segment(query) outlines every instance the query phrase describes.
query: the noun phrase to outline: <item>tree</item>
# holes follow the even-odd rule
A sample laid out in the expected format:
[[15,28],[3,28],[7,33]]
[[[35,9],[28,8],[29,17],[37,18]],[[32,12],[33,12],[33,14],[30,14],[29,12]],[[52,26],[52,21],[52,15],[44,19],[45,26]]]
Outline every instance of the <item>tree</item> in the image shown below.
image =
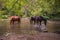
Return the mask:
[[[27,13],[25,14],[28,14],[30,16],[39,15],[44,16],[45,14],[48,18],[49,15],[52,16],[51,14],[57,14],[55,13],[59,14],[56,12],[60,12],[60,0],[2,0],[2,9],[4,10],[0,10],[4,12],[4,14],[10,15],[11,14],[17,15],[20,16],[20,15],[24,16],[25,10]],[[13,10],[13,14],[12,12]],[[46,15],[46,13],[47,13],[47,14]]]

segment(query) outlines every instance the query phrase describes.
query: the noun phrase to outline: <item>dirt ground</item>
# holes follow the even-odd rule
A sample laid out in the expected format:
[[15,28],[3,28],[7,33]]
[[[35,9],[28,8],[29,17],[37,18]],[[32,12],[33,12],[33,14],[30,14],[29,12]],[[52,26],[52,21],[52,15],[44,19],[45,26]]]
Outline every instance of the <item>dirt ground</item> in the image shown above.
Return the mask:
[[18,34],[12,33],[8,33],[6,34],[1,36],[0,39],[1,40],[60,40],[60,34],[52,33],[44,33],[32,34]]

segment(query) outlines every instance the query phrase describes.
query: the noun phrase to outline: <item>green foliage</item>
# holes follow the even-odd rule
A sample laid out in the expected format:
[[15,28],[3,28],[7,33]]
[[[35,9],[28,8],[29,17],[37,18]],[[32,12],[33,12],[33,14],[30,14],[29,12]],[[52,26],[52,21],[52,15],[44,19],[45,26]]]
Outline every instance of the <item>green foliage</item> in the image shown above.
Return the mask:
[[2,15],[1,18],[6,19],[9,17],[6,15]]
[[[5,12],[0,14],[0,15],[4,15],[2,14],[9,15],[16,15],[20,16],[20,15],[24,16],[26,13],[26,16],[30,16],[28,17],[36,15],[40,15],[44,17],[44,14],[46,18],[47,18],[51,17],[48,15],[55,14],[58,12],[60,12],[60,0],[2,0],[0,3],[2,2],[2,7],[1,11]],[[45,13],[43,12],[47,12],[47,14]]]

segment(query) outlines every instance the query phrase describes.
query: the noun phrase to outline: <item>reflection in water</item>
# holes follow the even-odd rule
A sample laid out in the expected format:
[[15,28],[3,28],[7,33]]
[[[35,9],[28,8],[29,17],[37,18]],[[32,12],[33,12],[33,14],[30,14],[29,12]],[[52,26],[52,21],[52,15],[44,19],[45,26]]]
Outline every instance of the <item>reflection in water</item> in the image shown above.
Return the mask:
[[11,32],[19,32],[20,30],[20,24],[16,23],[10,25]]
[[46,28],[47,27],[43,24],[39,25],[40,24],[33,24],[32,23],[31,28],[36,30],[39,31],[47,31]]
[[43,24],[42,23],[40,27],[42,31],[45,31],[46,30],[46,26]]

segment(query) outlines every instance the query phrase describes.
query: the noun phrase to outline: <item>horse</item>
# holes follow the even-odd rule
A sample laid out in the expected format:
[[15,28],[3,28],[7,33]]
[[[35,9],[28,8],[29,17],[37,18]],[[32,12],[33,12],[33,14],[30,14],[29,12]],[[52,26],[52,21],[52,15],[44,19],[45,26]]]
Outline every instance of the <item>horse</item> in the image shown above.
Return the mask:
[[45,17],[39,16],[32,16],[30,19],[30,24],[34,23],[34,24],[36,23],[40,23],[41,26],[41,22],[44,21],[45,26],[47,22],[47,19],[43,18]]
[[21,20],[19,16],[10,16],[10,24],[14,24],[14,22],[18,21],[16,22],[21,23]]

